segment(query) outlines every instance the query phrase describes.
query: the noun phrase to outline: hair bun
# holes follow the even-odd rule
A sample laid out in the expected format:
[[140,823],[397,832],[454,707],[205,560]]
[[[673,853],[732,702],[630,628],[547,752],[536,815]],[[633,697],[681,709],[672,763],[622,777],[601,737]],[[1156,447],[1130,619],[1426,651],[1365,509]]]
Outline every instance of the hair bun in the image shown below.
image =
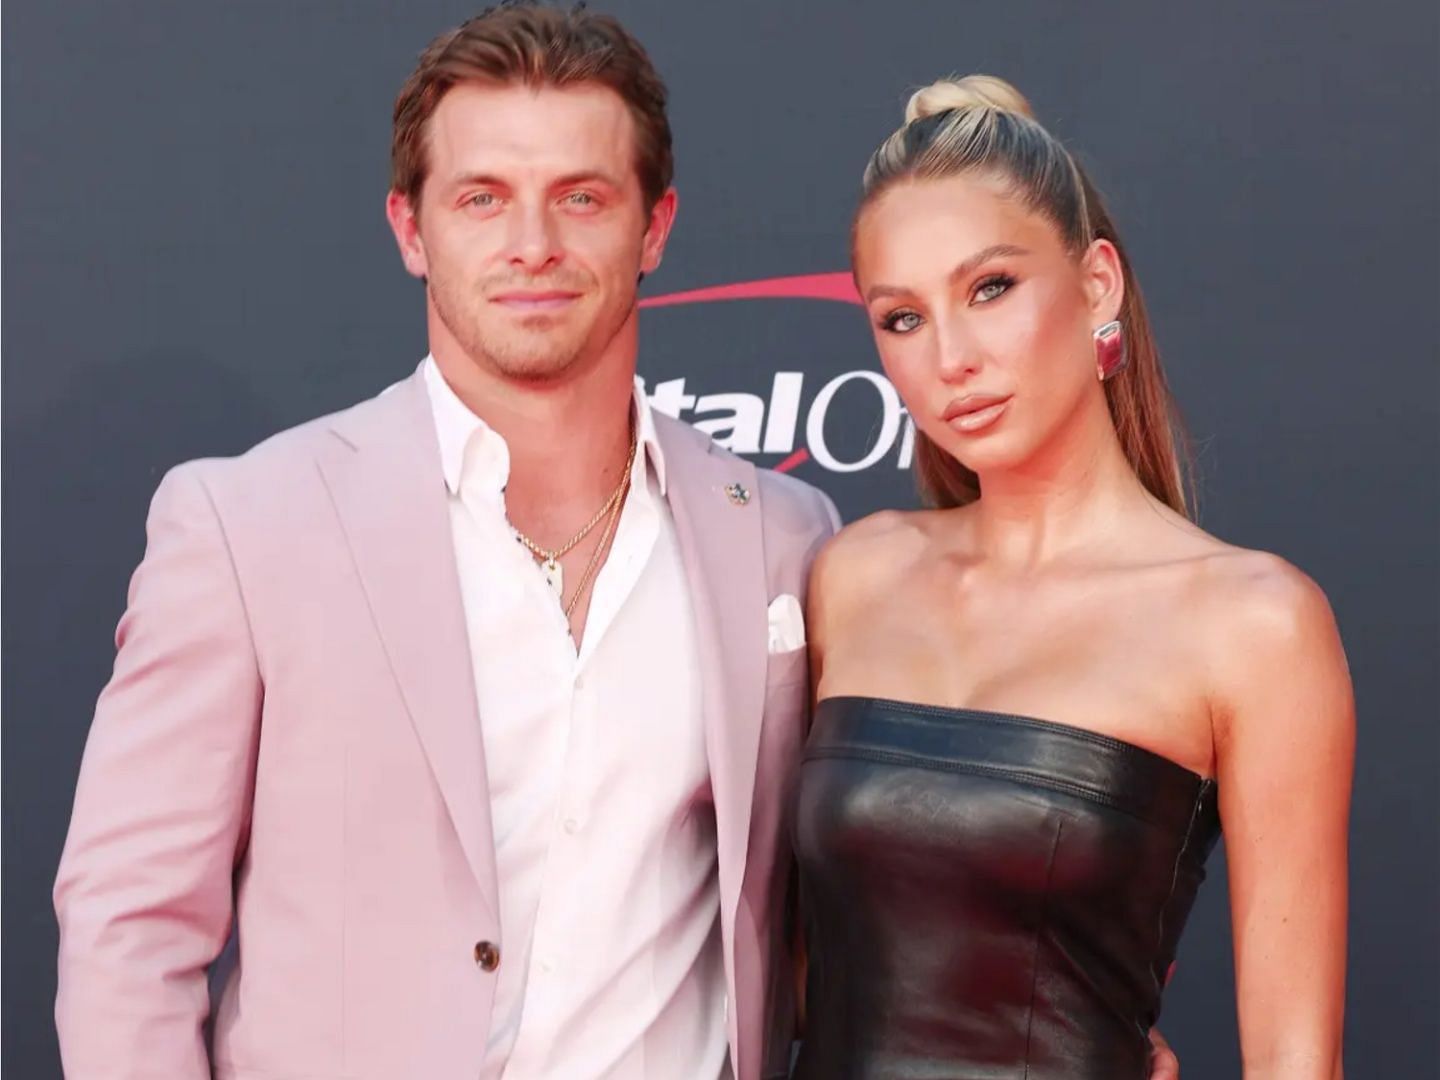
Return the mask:
[[905,123],[910,123],[947,110],[971,108],[986,108],[1018,114],[1033,119],[1034,113],[1028,101],[1013,85],[998,77],[981,74],[973,74],[958,78],[941,79],[914,93],[908,101],[905,112]]

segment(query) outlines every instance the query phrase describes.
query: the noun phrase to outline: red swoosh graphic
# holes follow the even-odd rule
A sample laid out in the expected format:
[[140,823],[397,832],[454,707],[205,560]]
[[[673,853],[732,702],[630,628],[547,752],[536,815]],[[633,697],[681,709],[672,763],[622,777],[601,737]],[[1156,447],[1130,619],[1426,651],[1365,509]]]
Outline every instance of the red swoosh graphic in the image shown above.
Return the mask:
[[862,302],[848,272],[825,273],[780,277],[708,287],[645,298],[640,301],[639,308],[649,308],[691,303],[768,298],[825,300],[862,306]]
[[802,447],[773,467],[774,471],[782,473],[789,472],[811,458],[807,448]]
[[[780,299],[815,299],[863,306],[863,302],[855,288],[852,275],[844,272],[826,273],[780,277],[708,287],[645,298],[638,303],[641,309],[693,303],[769,298]],[[811,458],[808,448],[800,447],[775,466],[775,471],[783,473],[791,471]]]

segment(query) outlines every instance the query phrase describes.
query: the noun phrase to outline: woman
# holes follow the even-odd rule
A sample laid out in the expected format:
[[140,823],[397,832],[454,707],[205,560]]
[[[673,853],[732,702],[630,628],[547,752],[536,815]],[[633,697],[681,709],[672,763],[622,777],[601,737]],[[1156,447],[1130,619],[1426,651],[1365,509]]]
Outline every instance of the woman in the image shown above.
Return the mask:
[[1078,164],[1004,81],[976,76],[937,83],[911,98],[904,125],[871,158],[852,238],[855,273],[885,368],[917,424],[916,469],[932,510],[874,515],[844,530],[815,565],[809,626],[818,707],[800,779],[797,831],[809,952],[807,1036],[795,1075],[804,1078],[1014,1077],[1119,1080],[1148,1076],[1146,1037],[1208,854],[1225,823],[1244,1072],[1246,1077],[1340,1077],[1346,909],[1346,835],[1353,746],[1353,703],[1343,652],[1325,597],[1309,579],[1275,556],[1231,547],[1189,521],[1171,403],[1138,289],[1114,226]]

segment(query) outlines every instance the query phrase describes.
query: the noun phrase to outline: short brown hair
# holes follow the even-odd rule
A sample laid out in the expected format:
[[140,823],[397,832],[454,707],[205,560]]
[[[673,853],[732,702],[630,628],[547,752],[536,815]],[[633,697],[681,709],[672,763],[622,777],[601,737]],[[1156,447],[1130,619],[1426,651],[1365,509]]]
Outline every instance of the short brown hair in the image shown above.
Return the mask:
[[427,124],[444,95],[456,84],[468,80],[542,87],[594,82],[613,89],[625,102],[636,124],[636,168],[648,208],[654,206],[670,185],[673,174],[672,140],[666,112],[667,90],[642,46],[613,17],[585,11],[581,4],[566,10],[524,0],[492,7],[432,41],[398,95],[394,109],[391,158],[391,188],[416,203],[428,173]]

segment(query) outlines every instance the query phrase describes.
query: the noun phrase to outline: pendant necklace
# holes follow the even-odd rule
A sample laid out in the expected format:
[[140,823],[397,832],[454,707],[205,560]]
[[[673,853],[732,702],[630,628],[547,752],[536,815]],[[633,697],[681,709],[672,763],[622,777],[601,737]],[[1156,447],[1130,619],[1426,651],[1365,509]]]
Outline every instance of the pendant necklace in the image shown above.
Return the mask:
[[547,583],[559,601],[563,603],[564,583],[564,572],[559,560],[585,538],[615,507],[624,495],[637,451],[637,441],[633,432],[626,464],[619,483],[599,511],[573,536],[563,545],[554,549],[545,549],[532,540],[512,524],[511,527],[519,543],[526,547],[537,560]]

